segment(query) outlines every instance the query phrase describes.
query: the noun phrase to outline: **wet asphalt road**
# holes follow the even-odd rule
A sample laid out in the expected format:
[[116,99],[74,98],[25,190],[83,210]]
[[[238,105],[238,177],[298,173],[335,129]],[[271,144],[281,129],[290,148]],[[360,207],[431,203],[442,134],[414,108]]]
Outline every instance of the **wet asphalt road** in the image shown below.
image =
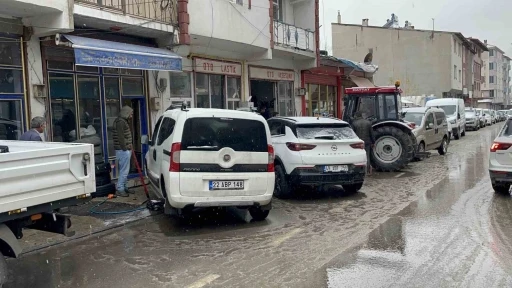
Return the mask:
[[213,211],[198,214],[187,223],[161,215],[145,219],[127,226],[98,235],[29,254],[9,262],[11,282],[5,287],[287,287],[512,287],[512,197],[495,195],[492,190],[486,169],[489,147],[501,123],[476,132],[468,132],[466,137],[450,143],[449,154],[445,157],[433,153],[432,157],[418,163],[412,163],[408,169],[400,173],[384,173],[372,175],[358,195],[344,196],[342,190],[334,188],[323,192],[301,191],[295,199],[284,201],[276,200],[268,221],[256,223],[248,221],[249,216],[239,210]]

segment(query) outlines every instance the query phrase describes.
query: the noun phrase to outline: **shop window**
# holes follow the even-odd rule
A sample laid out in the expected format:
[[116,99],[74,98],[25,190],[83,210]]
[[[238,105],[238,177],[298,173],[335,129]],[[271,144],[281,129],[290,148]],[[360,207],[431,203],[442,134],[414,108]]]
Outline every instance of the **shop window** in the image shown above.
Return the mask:
[[108,157],[115,157],[115,151],[113,142],[113,138],[114,120],[118,117],[120,110],[120,92],[119,77],[104,77],[105,100],[106,104],[105,107],[106,111],[107,122],[106,120],[107,128],[107,137]]
[[328,108],[328,113],[330,117],[336,117],[337,113],[337,87],[333,86],[328,86],[327,96]]
[[0,43],[0,65],[19,66],[21,67],[21,52],[20,42],[15,39],[9,38],[0,38],[2,43]]
[[52,122],[52,138],[54,142],[70,142],[76,140],[70,133],[76,129],[75,91],[74,80],[73,74],[55,73],[49,73],[49,92]]
[[106,74],[120,74],[120,69],[118,68],[103,68],[103,73]]
[[77,133],[71,133],[71,135],[76,134],[76,137],[82,140],[79,142],[84,142],[94,144],[94,152],[96,159],[103,159],[102,135],[101,110],[99,76],[93,76],[77,75],[77,84],[79,107],[79,126],[80,128]]
[[221,75],[210,75],[211,95],[211,108],[216,108],[221,109],[225,108],[225,76]]
[[98,67],[86,66],[76,65],[76,71],[84,72],[97,73],[99,72],[99,68]]
[[73,62],[67,61],[55,61],[51,60],[53,61],[48,61],[47,64],[48,69],[65,70],[69,71],[73,71],[74,67],[72,66],[74,66]]
[[122,88],[123,96],[140,96],[144,95],[143,90],[143,78],[133,77],[122,77]]
[[241,78],[237,77],[227,77],[227,91],[228,109],[236,110],[240,106],[241,92]]
[[293,82],[286,81],[282,81],[277,83],[278,93],[277,97],[278,99],[277,103],[278,107],[277,106],[278,115],[283,116],[293,116],[295,112],[293,106]]
[[22,126],[22,117],[21,100],[0,100],[0,140],[19,140],[23,130]]
[[169,76],[170,76],[169,80],[170,96],[172,98],[191,98],[190,73],[186,72],[181,72],[177,73],[173,72],[169,72]]
[[120,69],[120,74],[125,75],[141,76],[143,75],[143,71],[142,70],[128,69]]
[[5,93],[12,94],[14,93],[19,94],[23,93],[23,78],[21,69],[10,69],[0,68],[0,93]]
[[195,80],[196,105],[197,108],[210,108],[209,87],[209,78],[207,74],[196,73],[195,78],[196,82]]

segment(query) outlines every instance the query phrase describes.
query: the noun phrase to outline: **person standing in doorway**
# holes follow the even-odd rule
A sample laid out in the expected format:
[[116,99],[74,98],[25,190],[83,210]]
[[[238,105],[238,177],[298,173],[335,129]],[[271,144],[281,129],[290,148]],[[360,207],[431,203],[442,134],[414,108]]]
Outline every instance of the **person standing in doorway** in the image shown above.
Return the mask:
[[118,161],[118,167],[119,175],[117,185],[117,196],[128,197],[129,190],[126,188],[127,178],[129,172],[131,155],[132,155],[133,143],[132,132],[130,128],[130,121],[133,115],[133,109],[128,106],[123,106],[118,117],[114,122],[113,137],[114,147],[116,151],[116,157]]
[[31,130],[28,131],[21,135],[20,140],[23,141],[38,141],[42,142],[43,141],[40,134],[43,133],[46,125],[46,121],[44,117],[36,116],[38,117],[34,117],[31,121]]
[[364,141],[367,158],[367,174],[371,176],[372,170],[370,159],[371,152],[373,147],[374,147],[375,141],[373,133],[372,123],[368,119],[364,118],[361,111],[357,111],[355,114],[354,120],[352,124],[354,131],[359,138]]

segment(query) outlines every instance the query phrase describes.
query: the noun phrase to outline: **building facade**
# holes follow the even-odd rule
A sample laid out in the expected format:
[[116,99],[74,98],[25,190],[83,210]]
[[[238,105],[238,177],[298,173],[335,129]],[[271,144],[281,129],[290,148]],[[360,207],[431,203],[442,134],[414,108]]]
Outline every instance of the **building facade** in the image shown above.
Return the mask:
[[483,66],[482,71],[483,71],[485,82],[484,88],[482,89],[484,98],[492,99],[492,104],[494,108],[499,109],[506,107],[510,101],[509,93],[510,79],[510,58],[505,55],[504,51],[493,45],[487,44],[486,40],[483,41],[487,46],[488,52],[484,53]]
[[[142,136],[149,135],[161,114],[172,104],[187,102],[192,107],[235,109],[243,105],[264,106],[278,115],[302,115],[302,95],[297,94],[302,86],[301,71],[318,65],[318,0],[297,1],[287,0],[212,0],[206,5],[204,0],[179,0],[157,1],[131,0],[58,0],[50,1],[14,0],[6,4],[0,24],[1,28],[0,73],[3,80],[0,86],[0,118],[5,119],[0,121],[0,139],[16,139],[29,128],[29,119],[36,116],[46,116],[48,124],[44,137],[46,141],[93,141],[96,146],[96,158],[117,166],[112,140],[113,122],[122,106],[129,105],[134,109],[133,131],[135,143],[141,143]],[[146,145],[136,144],[134,149],[141,162],[147,149]]]
[[472,70],[473,72],[471,76],[472,78],[472,92],[471,103],[473,107],[478,107],[478,100],[481,100],[483,97],[482,91],[484,80],[482,68],[483,66],[483,53],[488,52],[487,46],[477,38],[468,38],[472,45],[472,47],[475,52],[472,56],[473,56],[472,62],[473,68]]
[[333,56],[346,58],[362,62],[367,54],[371,53],[373,57],[373,62],[379,64],[379,70],[374,77],[375,85],[393,85],[394,81],[400,80],[405,95],[434,95],[438,97],[458,97],[468,100],[470,95],[473,51],[472,45],[461,33],[453,32],[418,30],[412,27],[402,28],[392,28],[369,26],[366,18],[362,25],[357,25],[337,23],[332,23]]

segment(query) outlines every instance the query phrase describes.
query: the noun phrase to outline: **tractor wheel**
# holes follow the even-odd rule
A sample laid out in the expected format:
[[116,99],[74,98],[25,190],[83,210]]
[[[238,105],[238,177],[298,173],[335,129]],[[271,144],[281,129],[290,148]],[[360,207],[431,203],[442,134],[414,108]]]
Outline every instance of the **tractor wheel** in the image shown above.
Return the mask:
[[409,134],[398,128],[391,126],[385,126],[375,129],[375,133],[376,143],[371,156],[372,164],[378,171],[391,172],[399,171],[407,165],[414,156],[416,148],[415,141],[413,141]]

